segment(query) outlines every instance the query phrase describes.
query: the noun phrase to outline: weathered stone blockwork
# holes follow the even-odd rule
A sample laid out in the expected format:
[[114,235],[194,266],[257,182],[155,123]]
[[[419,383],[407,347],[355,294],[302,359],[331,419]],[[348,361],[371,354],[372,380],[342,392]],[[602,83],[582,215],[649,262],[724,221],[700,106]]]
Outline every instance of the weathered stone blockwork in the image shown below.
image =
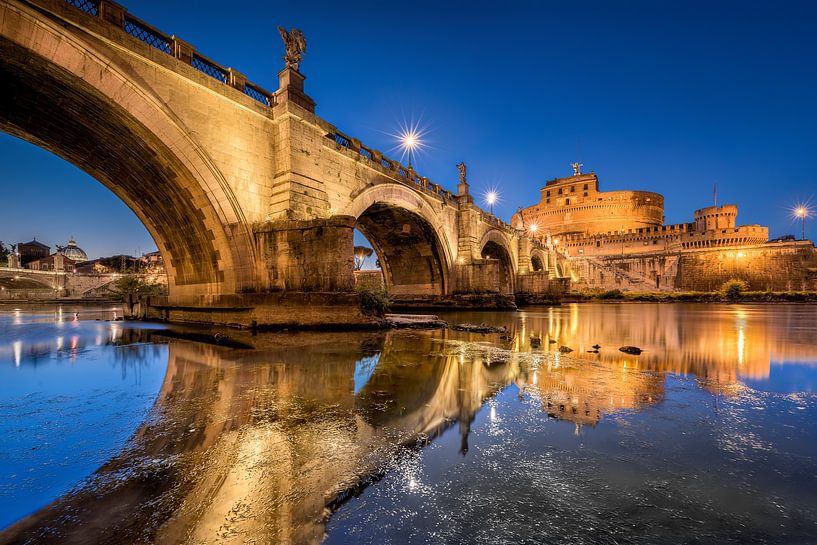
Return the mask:
[[336,216],[326,220],[286,220],[262,224],[255,229],[258,255],[262,263],[262,273],[267,275],[262,284],[268,290],[294,291],[347,292],[354,288],[353,265],[353,235],[355,220],[349,217]]
[[717,290],[727,280],[734,278],[745,280],[751,290],[767,290],[780,291],[817,289],[817,250],[809,243],[787,243],[779,244],[771,243],[766,245],[717,252],[707,251],[686,253],[681,257],[678,269],[677,288],[684,290],[704,291]]
[[569,262],[574,285],[577,289],[620,289],[626,291],[717,291],[725,281],[734,278],[745,280],[752,290],[817,290],[817,251],[809,241],[797,241],[718,249],[707,249],[652,255],[581,257],[570,258]]

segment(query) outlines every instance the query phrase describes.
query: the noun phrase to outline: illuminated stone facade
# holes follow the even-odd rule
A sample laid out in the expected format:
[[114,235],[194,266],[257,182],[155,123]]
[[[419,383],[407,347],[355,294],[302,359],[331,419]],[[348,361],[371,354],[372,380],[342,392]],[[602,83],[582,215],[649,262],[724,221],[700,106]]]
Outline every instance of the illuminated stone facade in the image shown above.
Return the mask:
[[737,225],[738,207],[733,204],[705,207],[694,211],[692,223],[664,225],[664,198],[656,193],[633,191],[599,192],[596,174],[581,174],[549,181],[541,191],[541,201],[536,205],[520,210],[512,219],[513,227],[536,233],[557,257],[550,260],[559,265],[555,275],[569,277],[575,289],[620,289],[624,291],[714,291],[731,278],[742,278],[753,290],[817,290],[817,252],[810,241],[785,240],[769,242],[768,228],[760,225]]
[[538,204],[521,210],[512,217],[512,225],[520,229],[535,224],[540,231],[554,236],[568,234],[588,234],[657,227],[663,225],[664,215],[664,197],[657,193],[642,191],[622,191],[600,192],[598,188],[598,177],[593,173],[549,180],[541,191],[541,199]]

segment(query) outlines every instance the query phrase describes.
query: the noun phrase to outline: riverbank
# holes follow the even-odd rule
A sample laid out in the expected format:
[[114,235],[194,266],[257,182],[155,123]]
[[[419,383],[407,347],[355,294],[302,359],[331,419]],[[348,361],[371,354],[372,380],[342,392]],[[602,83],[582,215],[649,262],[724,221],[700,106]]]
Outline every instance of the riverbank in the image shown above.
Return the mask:
[[724,302],[817,302],[817,291],[747,291],[732,297],[728,297],[720,292],[623,292],[619,290],[608,290],[610,291],[586,292],[571,292],[563,296],[562,302],[602,302],[606,301],[625,302],[704,302],[710,303]]

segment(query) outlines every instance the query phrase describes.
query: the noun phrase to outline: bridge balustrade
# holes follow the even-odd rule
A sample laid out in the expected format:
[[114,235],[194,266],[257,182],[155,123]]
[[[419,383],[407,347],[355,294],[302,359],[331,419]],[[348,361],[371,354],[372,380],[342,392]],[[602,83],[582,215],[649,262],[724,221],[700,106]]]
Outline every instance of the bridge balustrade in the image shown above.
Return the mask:
[[99,2],[92,0],[65,0],[70,4],[80,9],[85,12],[95,16],[99,16]]
[[192,66],[203,73],[212,77],[224,83],[227,83],[227,70],[221,67],[212,61],[198,54],[193,54]]
[[267,94],[264,90],[254,85],[249,83],[245,83],[243,91],[246,95],[267,106],[273,105],[273,100],[272,95]]
[[[92,16],[102,18],[109,23],[119,27],[128,34],[156,49],[174,57],[192,66],[203,73],[225,84],[231,84],[230,77],[231,70],[222,66],[211,59],[192,50],[190,46],[177,38],[164,33],[147,23],[126,13],[126,9],[118,4],[109,0],[63,0],[68,4]],[[235,87],[251,98],[264,105],[270,107],[274,105],[274,95],[259,86],[248,82]]]
[[154,28],[140,20],[126,15],[124,22],[124,31],[149,45],[167,54],[172,54],[172,50],[171,46],[172,40],[170,37],[163,34]]

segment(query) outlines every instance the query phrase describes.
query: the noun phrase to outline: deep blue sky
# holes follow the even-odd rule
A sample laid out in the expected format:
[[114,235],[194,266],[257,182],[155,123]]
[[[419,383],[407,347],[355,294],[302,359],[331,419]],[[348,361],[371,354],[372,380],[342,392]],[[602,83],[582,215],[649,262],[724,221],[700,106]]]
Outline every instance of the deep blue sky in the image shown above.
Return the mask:
[[[395,145],[387,133],[395,132],[403,119],[423,119],[429,147],[416,161],[418,171],[453,190],[456,186],[456,162],[466,161],[474,194],[496,184],[503,197],[496,214],[507,220],[518,206],[534,204],[545,180],[570,173],[569,163],[577,158],[600,176],[602,189],[645,189],[665,194],[667,223],[691,221],[693,209],[712,204],[712,183],[717,180],[719,201],[739,204],[739,223],[769,224],[772,236],[800,231],[787,210],[797,201],[817,197],[817,2],[427,2],[298,2],[124,0],[131,12],[170,34],[176,34],[221,64],[235,67],[269,90],[275,90],[283,47],[275,25],[298,26],[307,36],[308,50],[303,66],[308,93],[317,101],[317,113],[347,133],[384,152]],[[63,161],[5,135],[0,136],[4,204],[0,219],[0,241],[28,240],[33,236],[53,245],[73,234],[91,256],[151,250],[153,243],[136,218],[107,189]],[[817,236],[816,218],[806,228]]]

